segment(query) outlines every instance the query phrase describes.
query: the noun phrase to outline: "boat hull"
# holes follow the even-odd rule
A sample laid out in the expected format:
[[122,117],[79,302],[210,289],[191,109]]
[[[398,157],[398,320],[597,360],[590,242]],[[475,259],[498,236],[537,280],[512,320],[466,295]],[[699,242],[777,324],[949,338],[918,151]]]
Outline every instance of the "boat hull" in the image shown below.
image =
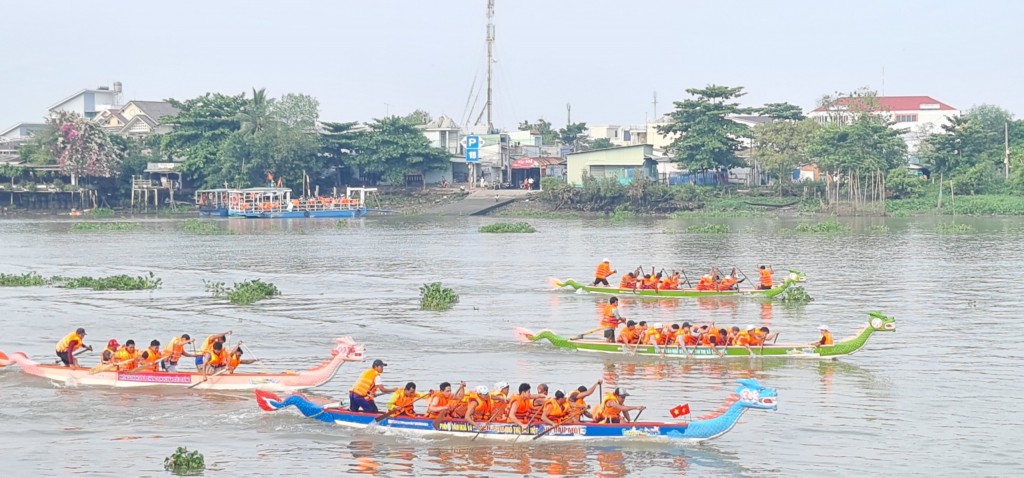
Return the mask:
[[172,387],[181,388],[192,388],[198,390],[250,391],[258,388],[285,392],[305,390],[324,384],[334,376],[341,364],[347,361],[363,361],[363,347],[346,337],[337,339],[332,358],[308,370],[300,372],[266,373],[222,373],[208,376],[197,372],[154,372],[130,373],[115,371],[92,371],[94,369],[37,363],[20,352],[12,354],[11,361],[19,366],[24,373],[68,385],[125,388]]
[[788,280],[771,289],[755,290],[707,291],[692,289],[676,289],[662,290],[640,289],[624,289],[613,287],[598,287],[582,284],[571,279],[562,281],[555,279],[557,287],[571,287],[576,290],[590,293],[657,298],[718,297],[774,297],[782,293],[791,286],[794,281]]
[[367,212],[367,208],[356,208],[354,209],[321,210],[305,211],[299,211],[295,210],[291,211],[247,212],[238,214],[239,216],[249,218],[280,218],[284,219],[297,218],[352,218],[365,216]]

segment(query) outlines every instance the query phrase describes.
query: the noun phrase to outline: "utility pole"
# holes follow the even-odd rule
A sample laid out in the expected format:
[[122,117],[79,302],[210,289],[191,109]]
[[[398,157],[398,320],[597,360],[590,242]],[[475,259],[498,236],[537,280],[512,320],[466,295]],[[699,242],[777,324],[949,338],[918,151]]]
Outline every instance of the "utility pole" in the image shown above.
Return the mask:
[[571,119],[571,103],[567,103],[566,105],[567,111],[567,126],[571,124],[572,124]]
[[1004,166],[1005,178],[1008,179],[1009,177],[1009,157],[1008,134],[1008,122],[1004,122]]
[[658,117],[657,116],[657,94],[655,90],[653,93],[653,102],[652,100],[653,108],[653,113],[654,121],[657,121]]
[[493,45],[495,38],[495,28],[493,22],[495,0],[488,0],[487,19],[488,17],[487,32],[487,101],[486,105],[487,113],[487,123],[488,133],[493,132],[492,109],[492,84],[493,54]]

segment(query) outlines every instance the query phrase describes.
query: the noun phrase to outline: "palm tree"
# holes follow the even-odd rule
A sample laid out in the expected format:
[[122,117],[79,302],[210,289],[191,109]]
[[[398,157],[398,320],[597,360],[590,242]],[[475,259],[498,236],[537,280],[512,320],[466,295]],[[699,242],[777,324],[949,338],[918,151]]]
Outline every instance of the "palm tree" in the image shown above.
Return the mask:
[[268,99],[266,93],[265,88],[259,90],[253,89],[253,97],[242,109],[239,119],[241,122],[241,132],[256,135],[264,131],[270,120],[271,110],[275,99]]

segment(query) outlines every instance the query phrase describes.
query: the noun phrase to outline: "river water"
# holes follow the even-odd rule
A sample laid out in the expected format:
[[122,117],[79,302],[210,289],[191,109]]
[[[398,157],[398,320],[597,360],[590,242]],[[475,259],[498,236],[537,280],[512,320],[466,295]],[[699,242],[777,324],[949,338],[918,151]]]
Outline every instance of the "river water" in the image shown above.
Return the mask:
[[[196,336],[231,330],[274,370],[304,368],[327,357],[332,337],[350,335],[366,345],[367,357],[388,361],[384,382],[392,387],[413,379],[425,390],[442,381],[548,383],[554,391],[600,380],[632,390],[629,403],[647,405],[646,419],[668,419],[668,408],[687,402],[696,416],[718,407],[742,377],[754,377],[779,391],[779,411],[750,411],[725,437],[700,445],[529,442],[512,445],[414,437],[382,431],[354,431],[301,418],[293,411],[261,412],[249,392],[136,391],[60,386],[21,373],[13,366],[0,369],[0,466],[6,476],[163,476],[162,461],[180,445],[203,452],[209,476],[285,476],[366,474],[384,476],[624,476],[1019,475],[1023,468],[1024,413],[1019,405],[1021,283],[1024,279],[1024,222],[1015,218],[960,219],[976,227],[973,235],[937,235],[937,219],[850,219],[853,233],[833,236],[784,233],[796,220],[711,219],[731,225],[732,234],[687,234],[686,227],[707,220],[563,221],[531,219],[537,234],[479,234],[477,228],[496,219],[379,217],[354,220],[339,228],[334,221],[217,221],[234,235],[184,235],[177,220],[145,221],[137,233],[71,233],[69,221],[0,221],[0,272],[98,276],[154,272],[164,284],[153,292],[104,292],[42,288],[0,288],[3,327],[0,350],[51,359],[54,342],[79,325],[98,351],[109,337],[141,343],[187,333]],[[622,316],[651,321],[713,320],[720,325],[765,324],[782,333],[779,342],[811,342],[820,323],[828,324],[839,339],[856,331],[874,308],[896,317],[898,332],[874,335],[863,351],[835,362],[773,360],[684,362],[577,354],[513,342],[513,326],[575,333],[595,327],[601,296],[550,290],[548,276],[588,278],[603,256],[621,271],[639,264],[699,271],[736,265],[753,278],[755,263],[805,271],[812,303],[796,308],[753,300],[645,301],[623,298]],[[231,282],[257,278],[277,284],[283,296],[239,308],[205,293],[203,280]],[[448,313],[418,311],[418,286],[436,280],[459,291],[462,301]],[[348,363],[334,380],[310,394],[326,399],[340,399],[367,364]],[[869,233],[869,225],[886,224],[887,233]]]

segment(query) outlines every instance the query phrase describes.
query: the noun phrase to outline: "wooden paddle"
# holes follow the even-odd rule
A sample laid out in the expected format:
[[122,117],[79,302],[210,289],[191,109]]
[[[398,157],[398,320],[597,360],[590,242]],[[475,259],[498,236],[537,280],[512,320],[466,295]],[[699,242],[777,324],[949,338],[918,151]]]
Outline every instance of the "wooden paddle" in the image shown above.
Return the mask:
[[688,278],[684,270],[681,269],[680,272],[683,276],[688,287],[692,289],[693,287]]
[[[491,423],[501,412],[493,412],[493,410],[491,415],[483,427],[482,426],[470,441],[473,441],[484,431],[488,428]],[[499,408],[499,411],[504,411],[505,408],[507,408],[507,405],[503,405],[503,406]]]
[[209,375],[201,381],[191,385],[186,388],[190,389],[194,388],[203,383],[204,383],[210,379],[210,378],[218,376],[228,371],[228,370],[227,366],[225,368],[219,371],[218,371],[211,375]]
[[734,266],[734,270],[735,269],[743,276],[743,280],[748,282],[748,286],[749,285],[756,289],[756,287],[743,272],[743,271],[738,268],[739,267]]
[[[396,407],[381,415],[375,418],[374,421],[378,423],[386,419],[390,418],[399,414],[405,410],[405,407],[397,407]],[[409,407],[419,401],[430,396],[431,391],[415,399],[410,403]]]
[[513,445],[528,429],[529,431],[530,425],[543,408],[543,404],[541,407],[534,411],[534,413],[527,419],[525,427],[521,427],[521,431],[513,441]]
[[568,422],[579,417],[581,413],[577,412],[576,414],[571,413],[567,415],[564,419],[560,421],[555,425],[548,428],[542,432],[533,437],[531,440],[532,441],[536,440],[540,438],[554,430],[563,424]]
[[639,419],[640,415],[642,414],[645,409],[645,408],[640,410],[639,411],[632,421],[634,423],[636,423]]
[[591,334],[598,331],[605,329],[609,327],[602,326],[593,329],[586,332],[580,334],[573,338],[573,340],[579,340],[584,338],[584,336]]

